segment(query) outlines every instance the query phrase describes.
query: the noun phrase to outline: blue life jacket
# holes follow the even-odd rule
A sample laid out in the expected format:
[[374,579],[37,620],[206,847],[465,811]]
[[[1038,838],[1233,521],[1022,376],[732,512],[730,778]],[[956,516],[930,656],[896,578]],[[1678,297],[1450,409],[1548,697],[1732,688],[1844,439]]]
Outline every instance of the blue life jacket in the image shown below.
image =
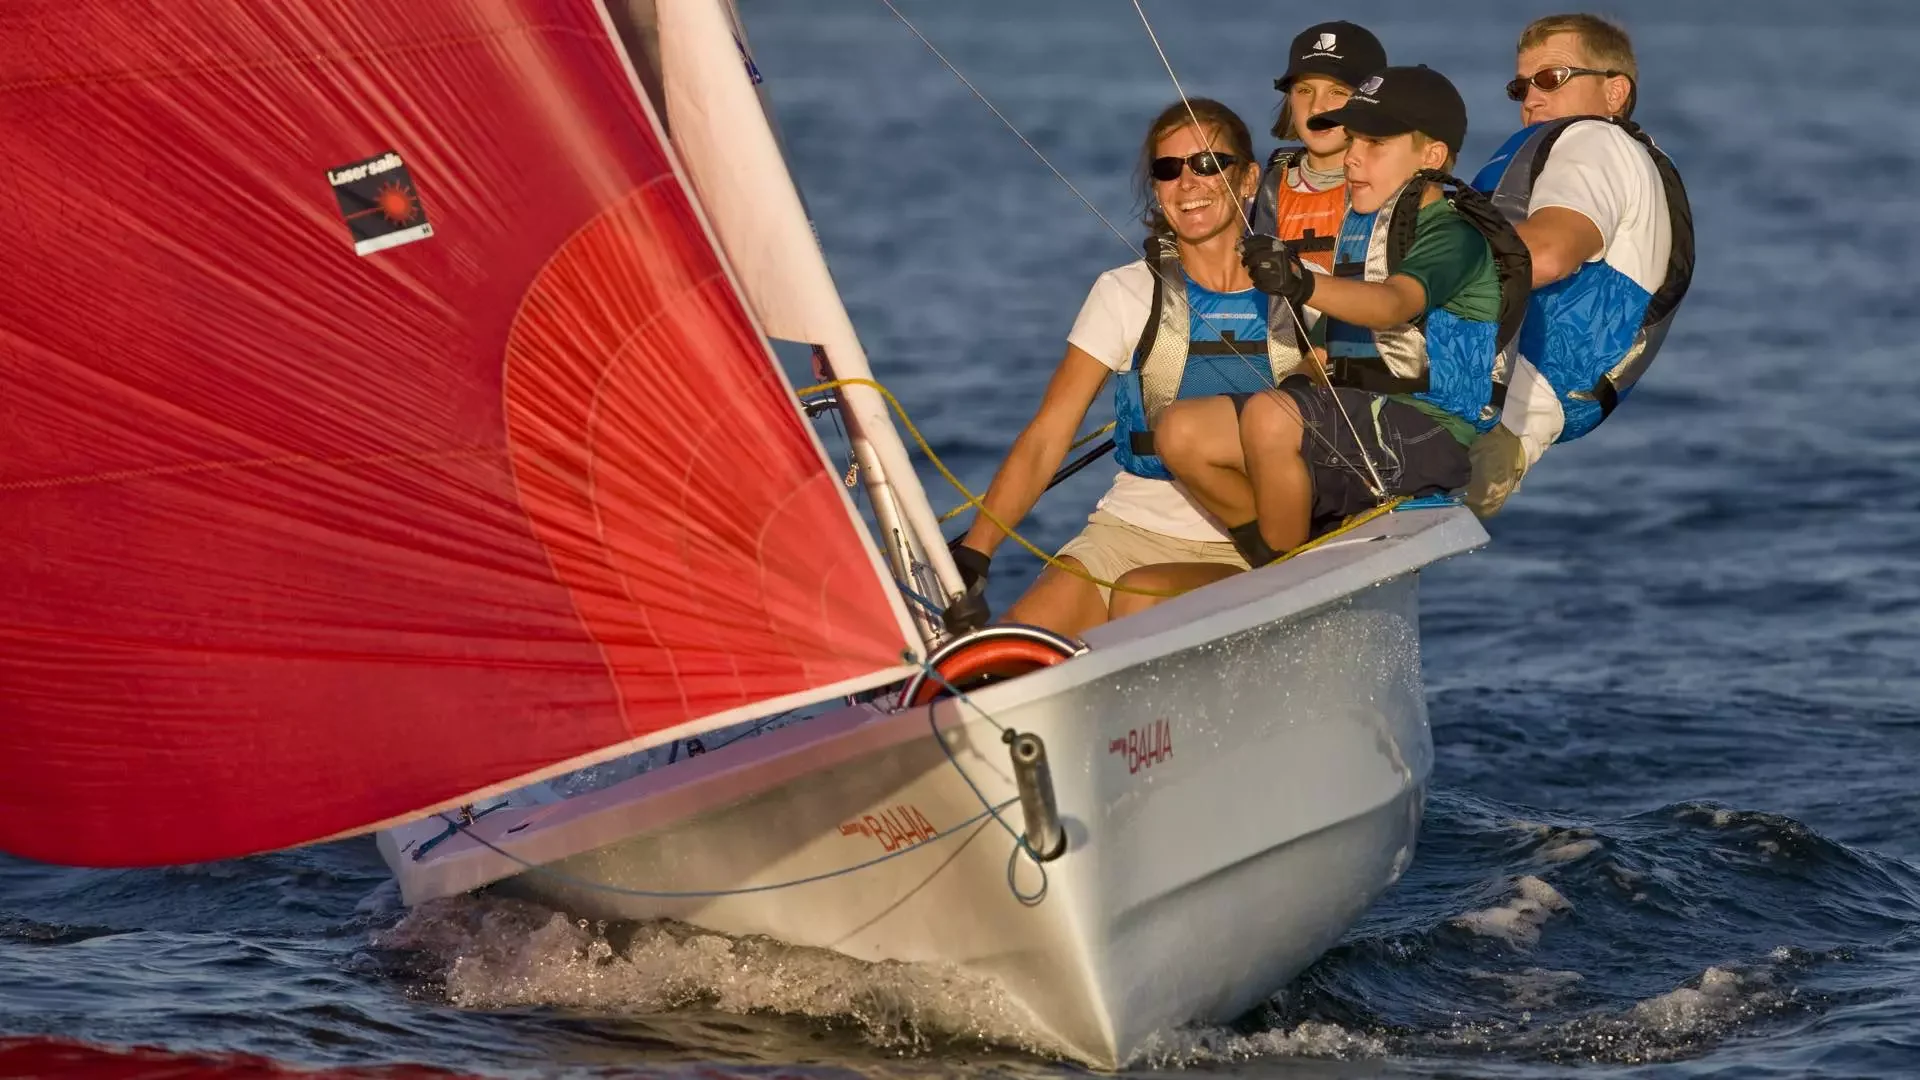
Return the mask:
[[1518,337],[1532,268],[1523,241],[1485,196],[1445,173],[1428,170],[1419,173],[1373,213],[1346,213],[1335,248],[1335,276],[1381,283],[1395,272],[1412,246],[1426,184],[1438,183],[1458,214],[1488,240],[1501,290],[1500,319],[1496,322],[1468,320],[1438,306],[1408,323],[1382,330],[1372,330],[1329,318],[1326,339],[1333,384],[1386,394],[1412,395],[1485,431],[1497,421],[1505,393],[1506,351]]
[[1152,427],[1162,409],[1174,400],[1234,393],[1252,393],[1273,387],[1298,367],[1301,357],[1292,318],[1282,318],[1277,328],[1269,325],[1269,297],[1253,288],[1228,294],[1209,290],[1188,279],[1180,261],[1176,240],[1156,235],[1147,241],[1147,263],[1154,280],[1151,308],[1129,370],[1117,374],[1114,393],[1116,461],[1134,475],[1157,479],[1174,479],[1155,452]]
[[1690,204],[1674,164],[1635,123],[1619,118],[1581,116],[1548,121],[1522,129],[1507,140],[1475,178],[1474,187],[1489,194],[1495,207],[1511,222],[1525,221],[1534,185],[1559,137],[1573,124],[1594,119],[1615,124],[1647,149],[1660,175],[1671,226],[1672,244],[1666,275],[1658,290],[1652,294],[1603,260],[1586,262],[1570,277],[1533,291],[1517,349],[1552,386],[1566,415],[1560,442],[1571,441],[1594,429],[1622,401],[1656,356],[1692,278],[1695,251]]

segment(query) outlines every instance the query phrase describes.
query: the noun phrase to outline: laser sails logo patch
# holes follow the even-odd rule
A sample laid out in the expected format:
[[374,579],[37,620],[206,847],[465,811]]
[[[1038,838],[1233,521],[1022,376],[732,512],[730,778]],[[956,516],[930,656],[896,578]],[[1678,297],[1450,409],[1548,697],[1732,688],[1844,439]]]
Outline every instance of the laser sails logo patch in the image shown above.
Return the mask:
[[397,152],[389,151],[377,156],[329,170],[327,177],[354,242],[355,252],[363,256],[433,236],[433,229],[407,167]]

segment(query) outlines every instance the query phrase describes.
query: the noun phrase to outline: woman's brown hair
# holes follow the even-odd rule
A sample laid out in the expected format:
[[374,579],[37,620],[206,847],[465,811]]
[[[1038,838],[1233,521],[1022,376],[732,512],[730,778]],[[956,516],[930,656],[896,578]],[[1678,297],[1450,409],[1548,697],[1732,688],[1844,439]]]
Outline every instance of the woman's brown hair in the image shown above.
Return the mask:
[[1183,127],[1193,126],[1196,120],[1210,148],[1238,159],[1238,163],[1223,174],[1230,186],[1247,169],[1257,168],[1251,135],[1245,121],[1228,106],[1216,100],[1198,97],[1171,103],[1153,120],[1142,146],[1136,176],[1136,192],[1145,206],[1140,220],[1154,234],[1167,234],[1172,232],[1154,195],[1151,167],[1159,142],[1169,134]]

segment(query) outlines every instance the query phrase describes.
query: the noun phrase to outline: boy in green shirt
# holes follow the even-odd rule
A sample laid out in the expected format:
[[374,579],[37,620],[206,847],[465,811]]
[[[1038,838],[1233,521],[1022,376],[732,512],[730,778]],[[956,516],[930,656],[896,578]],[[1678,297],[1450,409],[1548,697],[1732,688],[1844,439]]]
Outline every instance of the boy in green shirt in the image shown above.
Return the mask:
[[1427,400],[1411,387],[1423,373],[1409,370],[1405,379],[1394,375],[1394,364],[1384,360],[1376,333],[1421,320],[1436,308],[1468,322],[1493,325],[1500,321],[1501,285],[1486,237],[1444,198],[1438,184],[1421,184],[1411,245],[1397,260],[1383,260],[1376,251],[1374,274],[1367,274],[1370,241],[1380,210],[1424,168],[1450,173],[1466,128],[1465,105],[1446,77],[1423,66],[1385,70],[1367,81],[1373,92],[1357,94],[1339,113],[1360,113],[1347,160],[1361,171],[1363,178],[1350,186],[1349,208],[1336,253],[1335,280],[1306,279],[1293,274],[1283,254],[1250,238],[1247,261],[1267,265],[1266,284],[1298,305],[1310,304],[1326,317],[1314,328],[1315,341],[1326,348],[1332,384],[1393,394],[1440,422],[1464,446],[1478,435],[1476,423],[1450,410],[1459,402]]
[[[1423,66],[1388,68],[1363,82],[1346,106],[1308,120],[1315,127],[1345,126],[1353,139],[1346,160],[1349,201],[1331,276],[1310,272],[1282,240],[1256,234],[1243,242],[1243,259],[1257,288],[1298,311],[1309,307],[1321,316],[1311,333],[1325,354],[1327,386],[1296,374],[1273,392],[1174,402],[1162,413],[1155,432],[1162,459],[1197,502],[1222,521],[1253,567],[1391,498],[1449,491],[1466,486],[1470,472],[1466,447],[1493,419],[1493,373],[1503,315],[1524,305],[1525,274],[1500,273],[1487,241],[1496,213],[1464,217],[1423,172],[1445,173],[1459,151],[1467,127],[1464,101],[1446,78]],[[1136,569],[1119,584],[1157,591],[1190,588],[1227,575],[1218,567],[1159,566]],[[1154,598],[1115,590],[1114,617],[1152,605]],[[1503,307],[1503,275],[1518,293]]]

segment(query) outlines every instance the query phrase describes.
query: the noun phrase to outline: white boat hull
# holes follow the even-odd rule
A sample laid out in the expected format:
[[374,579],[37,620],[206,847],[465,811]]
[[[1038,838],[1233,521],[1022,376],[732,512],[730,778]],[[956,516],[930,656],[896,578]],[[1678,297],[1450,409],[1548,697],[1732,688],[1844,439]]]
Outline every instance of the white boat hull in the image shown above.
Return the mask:
[[[1432,754],[1420,673],[1416,570],[1486,540],[1466,511],[1450,509],[1389,514],[1330,547],[1193,594],[1087,634],[1087,654],[971,696],[997,723],[1044,738],[1068,843],[1065,855],[1045,865],[1045,897],[1023,903],[1007,882],[1013,839],[983,812],[956,763],[995,805],[1015,797],[1009,758],[995,725],[956,700],[931,707],[954,759],[932,737],[928,711],[852,706],[570,799],[534,787],[414,856],[448,826],[437,817],[382,833],[381,846],[410,904],[494,884],[586,918],[673,919],[729,935],[761,935],[865,959],[943,964],[991,981],[1032,1016],[1031,1042],[1099,1067],[1118,1068],[1159,1033],[1188,1021],[1232,1018],[1282,986],[1339,938],[1411,861]],[[1014,882],[1029,894],[1041,886],[1040,869],[1021,857]],[[1017,802],[1002,812],[1016,829],[1022,822]],[[634,891],[713,893],[667,898]]]

